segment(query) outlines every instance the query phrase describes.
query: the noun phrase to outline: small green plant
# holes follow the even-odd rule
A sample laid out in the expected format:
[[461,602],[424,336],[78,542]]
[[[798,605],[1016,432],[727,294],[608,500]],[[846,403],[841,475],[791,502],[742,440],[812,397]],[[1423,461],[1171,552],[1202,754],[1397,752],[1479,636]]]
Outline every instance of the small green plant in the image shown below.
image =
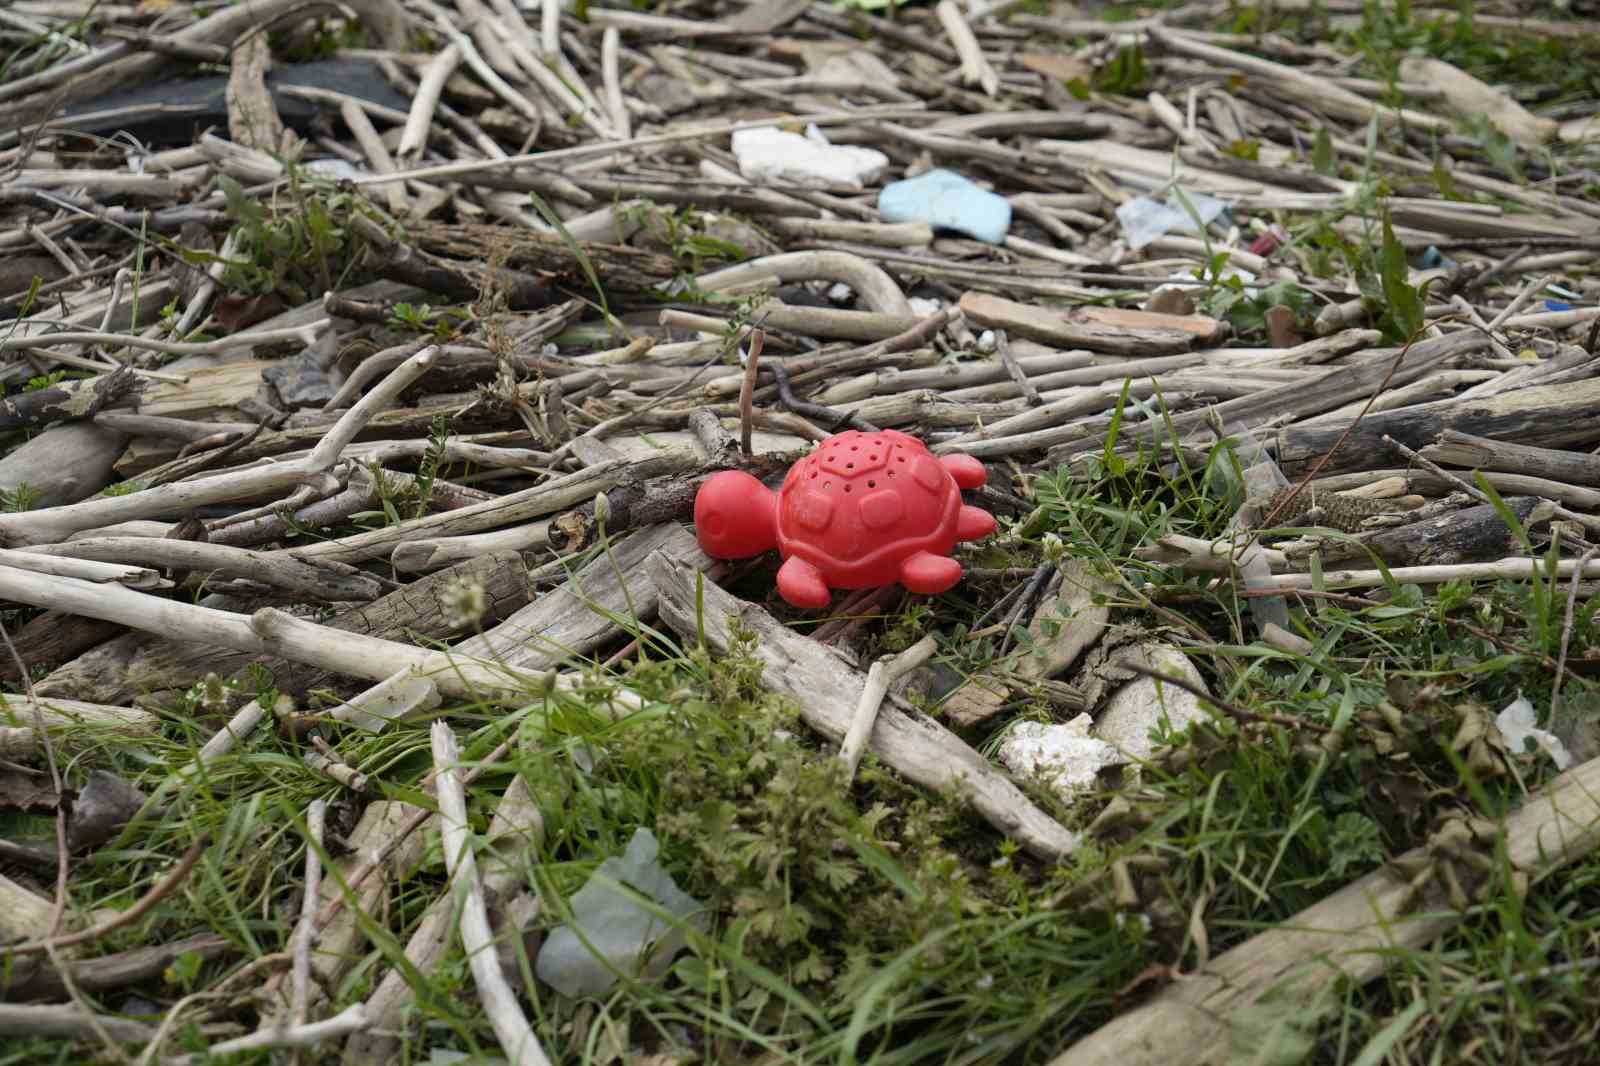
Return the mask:
[[1098,92],[1127,95],[1135,94],[1144,88],[1148,82],[1150,73],[1140,44],[1135,43],[1120,50],[1115,57],[1094,75],[1093,88]]
[[460,324],[471,320],[469,311],[456,307],[435,308],[426,303],[417,305],[401,302],[392,306],[391,321],[395,326],[418,333],[431,334],[440,339],[448,338]]
[[22,512],[32,510],[37,504],[40,498],[40,492],[32,486],[25,482],[21,482],[15,488],[8,490],[0,487],[0,510],[7,512]]
[[419,464],[415,482],[417,499],[412,517],[419,518],[425,514],[430,503],[434,482],[443,461],[451,427],[451,420],[448,415],[438,414],[431,421],[428,448]]
[[[280,292],[291,305],[305,302],[311,293],[345,286],[352,278],[358,246],[343,220],[352,212],[370,210],[358,196],[338,190],[330,183],[311,177],[292,161],[286,163],[291,204],[265,204],[246,194],[237,181],[223,174],[218,179],[230,217],[235,224],[233,252],[226,264],[222,282],[229,288],[246,296]],[[187,258],[198,266],[216,259],[212,254],[189,252]]]
[[127,480],[110,485],[103,489],[101,495],[109,497],[130,495],[143,490],[147,487],[144,482],[137,480]]

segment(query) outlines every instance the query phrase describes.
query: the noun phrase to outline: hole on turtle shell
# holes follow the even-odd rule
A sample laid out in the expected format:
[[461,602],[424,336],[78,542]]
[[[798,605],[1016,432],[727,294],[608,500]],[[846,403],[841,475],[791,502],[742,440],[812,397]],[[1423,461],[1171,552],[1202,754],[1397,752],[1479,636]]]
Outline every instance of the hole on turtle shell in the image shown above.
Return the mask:
[[849,449],[853,452],[857,451],[859,450],[859,446],[854,446],[854,445]]
[[847,469],[853,469],[853,468],[855,464],[853,463],[847,463],[846,465]]
[[822,488],[826,490],[831,487],[831,481],[823,483]]
[[875,480],[870,480],[866,483],[868,488],[875,488],[876,484]]
[[816,479],[819,475],[814,471],[810,474],[811,479]]
[[886,476],[890,478],[896,477],[893,470],[888,470]]
[[848,484],[844,485],[844,491],[847,493],[851,492],[852,486]]

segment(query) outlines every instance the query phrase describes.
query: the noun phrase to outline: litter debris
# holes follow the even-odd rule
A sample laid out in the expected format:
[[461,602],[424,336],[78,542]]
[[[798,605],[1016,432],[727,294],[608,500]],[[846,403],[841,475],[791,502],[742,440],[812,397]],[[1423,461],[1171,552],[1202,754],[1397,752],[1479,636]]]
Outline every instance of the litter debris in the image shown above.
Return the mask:
[[660,843],[648,828],[638,828],[622,856],[605,859],[570,901],[573,921],[551,932],[536,959],[535,972],[539,979],[569,998],[604,994],[617,980],[619,973],[631,976],[657,976],[687,941],[682,928],[668,923],[637,902],[628,890],[647,896],[684,923],[701,931],[707,927],[702,904],[682,891],[656,861]]
[[732,134],[732,150],[738,161],[741,174],[750,181],[812,185],[831,185],[859,189],[876,180],[889,163],[888,157],[875,149],[832,145],[815,126],[809,126],[804,136],[772,127],[738,130]]
[[965,177],[950,170],[934,169],[917,177],[888,184],[880,194],[877,208],[883,222],[924,222],[938,229],[952,230],[991,244],[1003,243],[1012,220],[1012,206],[1006,199],[983,189]]
[[1525,696],[1519,695],[1517,699],[1502,709],[1496,717],[1495,724],[1510,751],[1516,754],[1525,754],[1528,749],[1527,743],[1530,739],[1548,754],[1559,770],[1567,770],[1573,764],[1573,757],[1560,739],[1553,734],[1537,727],[1535,711],[1531,703]]
[[1094,788],[1101,769],[1127,762],[1112,744],[1090,736],[1091,720],[1088,715],[1081,714],[1065,724],[1019,723],[1009,731],[998,751],[999,760],[1017,776],[1036,780],[1065,797]]
[[1212,197],[1196,193],[1184,193],[1182,200],[1175,192],[1163,203],[1142,196],[1131,198],[1117,207],[1116,215],[1123,229],[1124,238],[1131,249],[1138,250],[1170,232],[1195,232],[1194,216],[1185,207],[1184,200],[1188,201],[1203,227],[1218,218],[1227,207],[1225,203]]

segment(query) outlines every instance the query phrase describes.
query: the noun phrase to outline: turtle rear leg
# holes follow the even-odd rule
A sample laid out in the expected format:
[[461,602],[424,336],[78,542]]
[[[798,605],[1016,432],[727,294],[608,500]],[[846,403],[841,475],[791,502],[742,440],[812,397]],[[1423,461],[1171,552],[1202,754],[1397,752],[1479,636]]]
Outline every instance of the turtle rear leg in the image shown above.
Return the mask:
[[793,555],[783,563],[777,575],[777,584],[780,593],[785,600],[797,607],[814,609],[827,607],[831,601],[831,592],[821,571],[807,561]]
[[900,570],[900,580],[905,587],[915,593],[931,595],[947,591],[959,581],[963,572],[961,565],[951,557],[936,555],[926,551],[919,551],[903,560]]

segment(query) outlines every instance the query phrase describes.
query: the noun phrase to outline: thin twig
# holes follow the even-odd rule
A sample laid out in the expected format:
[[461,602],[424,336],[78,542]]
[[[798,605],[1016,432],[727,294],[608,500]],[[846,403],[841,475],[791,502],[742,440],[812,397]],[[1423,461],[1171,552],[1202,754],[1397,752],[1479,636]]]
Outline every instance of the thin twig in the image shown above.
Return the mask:
[[1161,683],[1170,684],[1216,707],[1242,723],[1253,724],[1277,724],[1288,728],[1301,729],[1324,733],[1332,732],[1330,727],[1295,716],[1271,713],[1263,714],[1251,711],[1207,693],[1205,689],[1187,681],[1139,664],[1119,662],[1118,666]]
[[883,701],[894,681],[922,665],[933,655],[937,647],[933,634],[928,634],[909,648],[895,655],[881,656],[870,666],[865,684],[847,732],[842,742],[838,757],[844,765],[846,781],[852,779],[865,750]]
[[744,376],[741,386],[739,402],[740,418],[740,444],[742,454],[747,458],[752,457],[753,417],[753,398],[759,371],[759,362],[764,346],[765,332],[757,327],[751,333]]
[[[305,1024],[308,1004],[311,969],[311,949],[316,938],[315,919],[321,878],[321,854],[327,806],[325,799],[316,799],[310,804],[307,811],[307,842],[301,914],[292,938],[293,950],[290,1024],[298,1028]],[[299,1048],[291,1056],[291,1064],[299,1062]]]
[[436,721],[431,732],[443,851],[459,906],[458,932],[484,1009],[504,1053],[515,1066],[550,1066],[549,1060],[517,1002],[517,997],[501,974],[481,883],[478,876],[466,811],[465,792],[455,767],[459,757],[455,736],[446,722]]
[[1558,656],[1553,680],[1550,714],[1552,723],[1556,718],[1562,705],[1562,684],[1574,622],[1575,607],[1580,579],[1586,565],[1596,554],[1600,554],[1600,546],[1595,546],[1587,549],[1580,558],[1571,579],[1566,604]]
[[176,866],[129,909],[102,923],[78,932],[43,940],[34,941],[6,948],[0,955],[0,960],[11,959],[21,956],[98,940],[119,929],[138,921],[181,886],[200,859],[210,838],[210,832],[205,832],[186,851]]

